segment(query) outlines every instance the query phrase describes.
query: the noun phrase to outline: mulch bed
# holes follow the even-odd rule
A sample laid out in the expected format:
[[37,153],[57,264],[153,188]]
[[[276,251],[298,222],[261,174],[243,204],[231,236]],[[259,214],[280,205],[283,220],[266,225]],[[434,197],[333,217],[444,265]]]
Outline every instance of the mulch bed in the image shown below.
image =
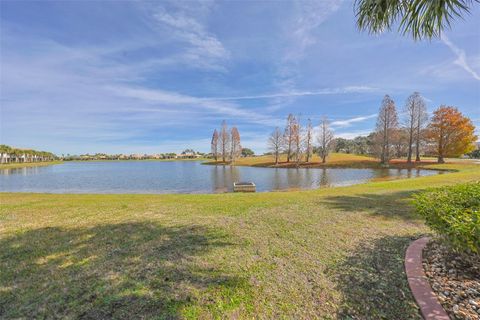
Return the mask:
[[468,319],[473,320],[480,319],[480,259],[467,259],[458,254],[451,251],[444,245],[438,241],[430,241],[425,248],[423,254],[423,266],[432,288],[444,308],[452,319]]

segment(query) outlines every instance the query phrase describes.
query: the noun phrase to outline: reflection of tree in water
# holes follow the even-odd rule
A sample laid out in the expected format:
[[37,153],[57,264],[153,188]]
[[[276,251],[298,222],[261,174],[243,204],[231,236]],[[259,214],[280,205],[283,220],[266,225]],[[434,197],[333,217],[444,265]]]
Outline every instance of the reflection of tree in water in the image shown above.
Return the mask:
[[299,184],[299,169],[297,168],[293,169],[287,169],[287,173],[286,180],[288,188],[298,188]]
[[25,176],[32,174],[38,174],[39,172],[39,168],[37,167],[22,167],[20,168],[9,168],[1,169],[0,172],[1,175],[6,175],[17,174]]
[[326,168],[322,168],[324,169],[321,169],[320,176],[319,187],[323,187],[328,186],[330,185],[330,181],[327,169]]
[[233,190],[233,182],[240,182],[242,181],[240,173],[240,170],[235,166],[230,166],[228,171],[229,175],[229,183],[227,186]]
[[303,179],[301,180],[303,189],[304,188],[312,188],[315,186],[315,182],[312,175],[312,170],[307,168],[303,170]]
[[212,171],[213,191],[216,192],[227,192],[230,190],[232,190],[233,182],[240,182],[240,172],[238,168],[234,166],[215,166]]
[[279,190],[301,188],[318,188],[324,186],[329,186],[331,182],[331,178],[328,169],[304,169],[292,168],[286,169],[276,168],[272,169],[273,173],[271,183],[271,190]]
[[[420,169],[416,168],[418,169],[407,169],[406,172],[406,176],[409,178],[415,177],[419,177],[421,176],[420,171]],[[401,174],[398,175],[401,176]]]
[[279,171],[283,169],[276,168],[271,170],[275,170],[274,171],[272,179],[272,190],[281,190],[282,188],[282,180],[281,171]]
[[372,179],[382,179],[388,177],[391,173],[390,174],[390,169],[379,169],[373,170],[375,169],[370,169],[372,175]]
[[214,166],[212,170],[211,171],[211,176],[213,191],[216,192],[226,192],[225,184],[223,180],[224,173],[221,171],[224,170],[224,166]]
[[411,178],[412,176],[413,170],[409,169],[407,169],[406,172],[406,176],[407,178]]
[[397,168],[396,173],[396,177],[401,177],[402,175],[402,170],[399,168]]

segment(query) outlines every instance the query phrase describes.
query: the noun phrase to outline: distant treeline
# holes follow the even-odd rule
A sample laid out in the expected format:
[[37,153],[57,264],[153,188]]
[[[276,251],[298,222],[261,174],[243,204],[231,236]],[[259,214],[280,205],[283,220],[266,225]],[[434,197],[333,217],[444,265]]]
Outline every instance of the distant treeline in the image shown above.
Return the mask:
[[0,163],[4,164],[7,163],[23,163],[38,162],[51,161],[57,159],[57,156],[50,152],[44,151],[39,151],[31,149],[24,149],[16,148],[6,145],[0,145]]
[[269,151],[275,158],[275,163],[279,163],[279,154],[286,154],[286,162],[295,162],[298,166],[300,162],[310,162],[313,154],[317,153],[324,163],[330,151],[349,153],[373,155],[379,159],[381,163],[386,165],[393,158],[406,158],[407,162],[420,161],[420,155],[436,156],[439,163],[444,162],[444,157],[457,157],[463,155],[474,157],[479,157],[477,139],[475,132],[475,127],[470,119],[464,115],[455,107],[442,105],[433,112],[433,116],[429,117],[424,99],[418,92],[414,92],[406,101],[401,117],[399,117],[394,100],[387,95],[383,98],[378,115],[375,130],[367,136],[360,136],[353,139],[346,139],[335,137],[328,118],[324,116],[315,128],[309,118],[303,126],[298,116],[288,115],[285,128],[281,130],[278,126],[271,134],[268,141]]

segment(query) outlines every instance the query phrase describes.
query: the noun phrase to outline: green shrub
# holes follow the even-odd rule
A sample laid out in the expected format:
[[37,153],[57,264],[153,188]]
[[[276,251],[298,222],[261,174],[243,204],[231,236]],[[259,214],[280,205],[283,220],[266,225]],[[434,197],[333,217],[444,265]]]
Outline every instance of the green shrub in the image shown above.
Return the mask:
[[414,196],[414,204],[418,213],[426,219],[426,223],[455,249],[461,251],[468,253],[480,254],[480,182],[461,184],[453,186],[431,189]]

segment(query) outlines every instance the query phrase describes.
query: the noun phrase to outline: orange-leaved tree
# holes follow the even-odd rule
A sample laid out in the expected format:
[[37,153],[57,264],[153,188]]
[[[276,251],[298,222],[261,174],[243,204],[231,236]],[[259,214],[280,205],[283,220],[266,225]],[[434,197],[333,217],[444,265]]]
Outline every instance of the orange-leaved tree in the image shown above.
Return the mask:
[[459,156],[474,150],[474,143],[477,139],[474,133],[475,127],[470,119],[462,114],[457,108],[449,106],[442,105],[433,113],[434,115],[428,128],[428,135],[429,137],[435,145],[438,159],[438,163],[444,163],[444,157],[451,156]]

